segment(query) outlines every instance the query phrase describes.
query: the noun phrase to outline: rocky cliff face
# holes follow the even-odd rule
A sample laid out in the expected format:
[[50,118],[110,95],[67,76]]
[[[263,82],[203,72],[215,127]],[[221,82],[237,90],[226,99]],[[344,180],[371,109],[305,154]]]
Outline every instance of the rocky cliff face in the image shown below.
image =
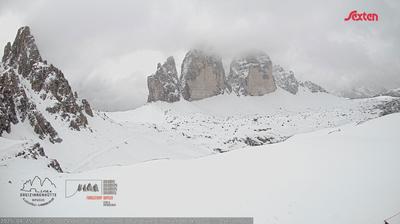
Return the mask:
[[224,70],[221,58],[217,56],[210,54],[200,50],[190,50],[186,55],[183,61],[181,69],[181,75],[180,79],[181,91],[182,97],[186,100],[190,101],[194,100],[198,100],[213,96],[224,93],[227,89]]
[[273,70],[273,75],[274,75],[277,86],[295,95],[298,91],[298,90],[300,83],[295,77],[293,72],[284,70],[281,66],[277,65],[274,65]]
[[157,66],[157,70],[155,74],[148,76],[147,81],[148,88],[149,94],[147,102],[160,101],[175,102],[180,100],[180,90],[178,77],[175,62],[173,57],[168,57],[167,61],[162,65],[159,63]]
[[244,57],[238,58],[233,60],[230,66],[230,72],[228,78],[228,82],[232,89],[237,95],[241,95],[260,96],[265,94],[270,93],[276,90],[275,80],[272,74],[272,63],[269,57],[265,53],[261,52],[252,52]]
[[0,68],[0,135],[4,132],[12,132],[12,125],[22,122],[29,122],[36,134],[42,139],[48,138],[53,143],[62,141],[51,122],[56,119],[60,119],[68,123],[70,128],[76,130],[84,129],[88,124],[87,115],[93,116],[89,103],[85,100],[80,102],[76,93],[73,92],[68,82],[61,71],[52,65],[43,60],[35,43],[35,38],[31,35],[29,27],[22,27],[18,31],[13,44],[9,43],[5,47]]
[[190,101],[202,99],[227,92],[233,92],[239,96],[261,96],[275,91],[279,87],[294,95],[297,94],[300,88],[314,93],[319,92],[327,92],[324,88],[310,81],[300,81],[296,79],[294,72],[286,70],[278,65],[273,65],[268,55],[260,51],[255,51],[249,52],[244,56],[236,58],[230,63],[230,72],[226,80],[221,58],[199,50],[190,50],[186,55],[182,64],[182,70],[179,82],[173,57],[169,57],[163,65],[158,64],[156,73],[148,77],[147,83],[149,91],[148,102],[159,101],[174,102],[180,100],[180,94],[186,100]]

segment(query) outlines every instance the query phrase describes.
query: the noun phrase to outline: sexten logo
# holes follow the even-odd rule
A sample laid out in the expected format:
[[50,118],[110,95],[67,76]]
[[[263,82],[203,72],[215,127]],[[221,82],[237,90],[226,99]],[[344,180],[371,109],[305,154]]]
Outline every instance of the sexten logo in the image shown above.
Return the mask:
[[347,21],[351,20],[356,21],[378,21],[378,14],[374,13],[368,13],[364,12],[362,13],[358,13],[357,10],[354,10],[349,13],[349,15],[343,20]]

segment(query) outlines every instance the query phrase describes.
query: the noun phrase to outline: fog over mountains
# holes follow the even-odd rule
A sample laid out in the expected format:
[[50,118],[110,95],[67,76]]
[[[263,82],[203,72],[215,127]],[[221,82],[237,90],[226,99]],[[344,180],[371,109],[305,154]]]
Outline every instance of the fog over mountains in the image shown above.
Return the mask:
[[[334,1],[291,3],[291,8],[277,1],[235,1],[229,5],[222,1],[161,1],[131,2],[125,1],[109,2],[85,1],[84,3],[76,1],[57,2],[46,0],[38,2],[30,2],[18,1],[1,1],[0,6],[0,24],[2,28],[0,35],[0,45],[4,46],[12,38],[19,27],[29,25],[37,38],[41,54],[65,73],[72,87],[78,91],[83,98],[87,98],[94,108],[104,110],[124,110],[138,107],[147,101],[147,76],[153,73],[158,62],[162,62],[169,56],[173,56],[179,69],[187,50],[204,45],[209,46],[219,53],[223,59],[224,69],[229,73],[230,62],[241,51],[247,49],[258,49],[267,53],[273,62],[295,72],[299,80],[310,80],[321,85],[331,92],[340,93],[353,89],[368,89],[375,94],[383,89],[391,89],[400,87],[400,48],[398,38],[400,30],[397,20],[397,15],[400,8],[398,1],[347,1],[340,4]],[[379,22],[345,22],[344,18],[354,9],[361,11],[377,13],[379,17]]]

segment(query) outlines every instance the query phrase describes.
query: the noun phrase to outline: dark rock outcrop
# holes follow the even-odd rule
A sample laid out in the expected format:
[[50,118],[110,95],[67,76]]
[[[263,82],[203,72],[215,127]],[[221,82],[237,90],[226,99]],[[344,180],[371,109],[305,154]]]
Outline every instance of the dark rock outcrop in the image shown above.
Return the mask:
[[[5,47],[0,68],[0,136],[4,131],[10,133],[12,125],[20,122],[24,122],[28,119],[35,132],[42,139],[48,137],[51,142],[60,142],[61,139],[51,123],[55,119],[60,118],[64,121],[69,122],[69,126],[73,129],[78,130],[87,126],[88,123],[86,115],[94,116],[87,101],[78,102],[77,94],[73,94],[71,87],[61,71],[52,65],[43,60],[40,54],[34,38],[31,34],[29,27],[22,27],[18,31],[13,44],[9,43]],[[52,116],[43,115],[50,113]]]
[[243,57],[237,58],[233,60],[230,66],[230,72],[228,78],[228,83],[236,94],[240,96],[241,95],[259,96],[276,91],[276,86],[274,78],[272,74],[272,63],[268,55],[263,52],[252,52],[247,54]]
[[58,137],[58,133],[56,131],[52,126],[49,121],[47,121],[41,113],[36,110],[32,112],[28,112],[28,118],[31,125],[34,129],[35,133],[38,134],[40,139],[45,139],[46,136],[50,136],[49,137],[50,142],[54,143],[58,142],[57,143],[62,141],[62,139]]
[[304,82],[297,80],[295,76],[293,71],[286,71],[285,69],[278,65],[274,65],[273,72],[274,77],[278,87],[289,92],[290,93],[296,95],[299,90],[300,87],[302,87],[313,93],[323,92],[324,93],[328,93],[324,88],[310,81],[304,81]]
[[157,69],[156,73],[152,75],[147,77],[147,82],[149,93],[147,102],[162,101],[171,102],[175,102],[180,100],[180,90],[178,77],[175,62],[173,56],[167,58],[167,60],[162,66],[160,63],[157,65]]
[[293,71],[288,71],[284,70],[281,66],[277,65],[274,65],[273,69],[273,73],[277,86],[289,92],[290,93],[295,95],[298,91],[300,83],[295,77]]
[[324,93],[328,93],[328,91],[327,91],[322,87],[310,81],[303,81],[305,82],[301,82],[300,85],[308,89],[313,93],[317,93],[320,92]]
[[53,159],[48,165],[48,167],[53,169],[60,173],[63,173],[63,171],[59,163],[56,159]]
[[93,113],[93,112],[88,101],[86,99],[82,99],[82,109],[84,110],[86,114],[92,117],[94,116]]
[[36,160],[40,159],[44,159],[49,161],[48,165],[46,166],[53,169],[60,173],[64,172],[63,171],[60,165],[56,159],[49,159],[44,150],[39,143],[36,143],[28,147],[24,147],[25,149],[19,152],[15,155],[15,158],[32,159]]
[[180,79],[181,91],[182,97],[186,100],[190,101],[194,100],[198,100],[217,95],[224,93],[228,88],[226,84],[224,68],[220,57],[212,54],[207,53],[201,50],[190,50],[186,55],[183,61],[181,69],[181,75]]
[[10,134],[11,130],[11,124],[18,124],[18,118],[16,112],[16,106],[13,99],[13,95],[18,95],[22,100],[21,104],[25,104],[26,100],[24,97],[27,97],[23,93],[19,91],[17,84],[16,77],[12,76],[1,75],[0,78],[0,135],[5,131]]
[[400,111],[400,100],[399,98],[395,98],[391,100],[381,104],[381,105],[376,106],[376,108],[381,110],[380,116],[382,116],[394,113],[399,113]]
[[43,157],[47,158],[47,157],[43,149],[40,145],[39,143],[35,143],[35,144],[31,146],[26,148],[25,150],[19,152],[14,156],[17,157],[18,157],[26,159],[35,159],[35,160],[41,157]]

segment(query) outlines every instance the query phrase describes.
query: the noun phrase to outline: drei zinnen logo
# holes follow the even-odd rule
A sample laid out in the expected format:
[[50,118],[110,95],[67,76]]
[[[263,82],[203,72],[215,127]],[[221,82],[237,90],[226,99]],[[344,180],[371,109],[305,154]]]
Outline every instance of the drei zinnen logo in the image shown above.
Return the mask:
[[47,177],[43,179],[37,176],[35,176],[35,177],[24,182],[21,189],[20,190],[20,197],[28,204],[34,206],[43,206],[47,205],[53,201],[57,195],[56,194],[56,185],[48,178]]

